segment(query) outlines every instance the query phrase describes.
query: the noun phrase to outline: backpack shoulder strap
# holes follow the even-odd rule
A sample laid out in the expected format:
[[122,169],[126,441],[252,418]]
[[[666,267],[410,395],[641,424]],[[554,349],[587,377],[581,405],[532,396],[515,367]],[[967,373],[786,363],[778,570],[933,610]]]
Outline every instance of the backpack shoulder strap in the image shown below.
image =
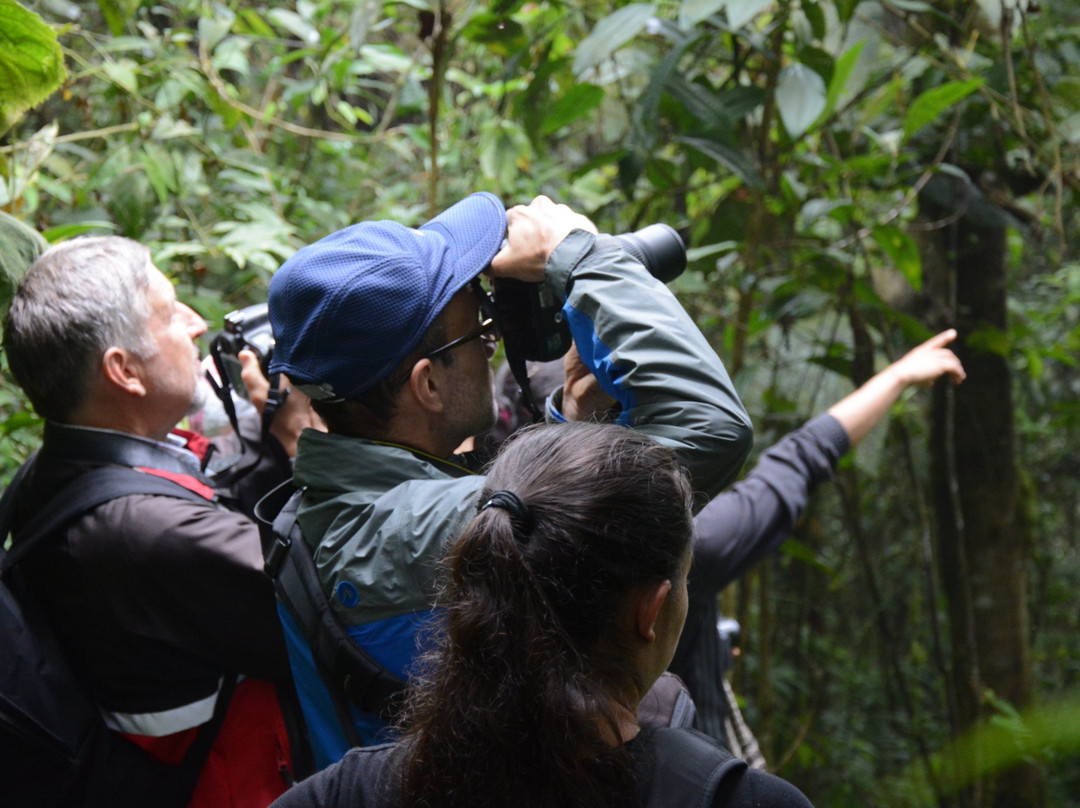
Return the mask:
[[[51,497],[47,503],[34,514],[20,532],[19,539],[0,562],[0,574],[14,566],[20,560],[56,535],[59,529],[75,518],[95,507],[116,498],[134,494],[160,495],[206,502],[206,498],[169,479],[122,466],[109,465],[92,469],[79,475]],[[23,481],[31,460],[21,467],[15,479],[4,493],[4,502],[0,503],[0,533],[5,539],[10,530],[14,507],[15,490]]]
[[382,665],[354,642],[335,613],[322,587],[311,551],[304,539],[296,514],[302,493],[289,483],[274,490],[259,503],[255,512],[264,525],[275,500],[281,502],[287,493],[291,493],[272,521],[272,535],[264,545],[266,556],[266,571],[274,581],[279,600],[290,613],[310,646],[330,690],[342,693],[360,709],[387,718],[404,688],[404,681]]
[[715,794],[725,778],[739,774],[747,769],[747,764],[733,755],[710,738],[692,729],[659,728],[651,731],[651,743],[654,775],[643,803],[648,808],[660,808],[690,806],[694,808],[707,808],[712,805]]
[[10,532],[10,527],[14,517],[14,512],[17,493],[24,480],[32,469],[37,457],[36,452],[16,470],[13,478],[0,497],[0,559],[6,557],[3,548]]

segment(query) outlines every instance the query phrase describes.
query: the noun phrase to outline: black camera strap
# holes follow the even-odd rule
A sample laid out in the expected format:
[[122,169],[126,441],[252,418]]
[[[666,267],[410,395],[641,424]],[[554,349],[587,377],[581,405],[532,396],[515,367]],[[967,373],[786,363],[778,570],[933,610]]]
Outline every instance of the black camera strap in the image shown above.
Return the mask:
[[271,373],[269,377],[269,388],[262,414],[262,428],[261,433],[264,444],[270,435],[270,427],[279,408],[283,406],[290,393],[289,389],[281,387],[281,373]]
[[205,376],[216,396],[222,404],[234,432],[238,437],[240,433],[237,415],[228,373],[221,355],[221,347],[215,340],[210,349],[211,358],[217,371],[217,377],[207,369]]
[[520,389],[522,398],[522,402],[529,412],[534,423],[538,423],[544,420],[544,411],[537,405],[531,389],[526,360],[507,346],[506,351],[507,362],[512,374]]
[[[544,412],[537,405],[533,396],[527,370],[526,358],[517,351],[509,340],[503,339],[507,363],[515,380],[520,388],[523,403],[529,412],[534,423],[544,420]],[[506,335],[507,331],[500,307],[496,305],[492,295],[485,291],[477,277],[470,285],[477,298],[481,310],[485,317],[493,319],[500,334]]]
[[[247,441],[241,432],[231,389],[227,375],[222,374],[222,382],[218,381],[208,369],[205,376],[225,411],[240,448],[234,455],[227,456],[214,464],[214,471],[209,471],[211,460],[217,448],[212,442],[202,461],[202,470],[208,474],[212,474],[216,484],[229,486],[255,468],[261,460],[265,445],[265,422],[263,439],[256,451],[249,450]],[[252,454],[250,461],[241,465],[245,454]],[[215,355],[215,363],[221,373],[223,368]]]

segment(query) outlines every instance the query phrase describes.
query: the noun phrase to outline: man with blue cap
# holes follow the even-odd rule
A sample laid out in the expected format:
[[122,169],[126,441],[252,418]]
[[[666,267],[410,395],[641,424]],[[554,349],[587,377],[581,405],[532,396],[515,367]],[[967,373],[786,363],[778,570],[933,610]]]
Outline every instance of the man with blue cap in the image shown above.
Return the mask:
[[[589,219],[543,196],[507,211],[496,196],[476,192],[417,229],[386,221],[357,223],[300,250],[281,267],[270,283],[269,312],[276,343],[270,370],[287,374],[296,388],[308,395],[329,431],[305,430],[299,440],[293,482],[305,490],[296,516],[314,556],[322,586],[352,639],[384,666],[404,679],[417,652],[417,632],[430,621],[437,565],[445,545],[476,510],[483,479],[450,459],[462,441],[491,427],[496,417],[491,367],[498,333],[481,308],[480,273],[543,284],[560,300],[581,361],[567,361],[566,383],[547,400],[548,421],[585,419],[615,401],[618,422],[649,434],[679,452],[698,490],[710,497],[735,478],[751,446],[752,426],[719,358],[668,289],[609,236],[600,236]],[[372,742],[383,725],[376,715],[354,715],[363,742]],[[344,751],[318,748],[322,764]]]

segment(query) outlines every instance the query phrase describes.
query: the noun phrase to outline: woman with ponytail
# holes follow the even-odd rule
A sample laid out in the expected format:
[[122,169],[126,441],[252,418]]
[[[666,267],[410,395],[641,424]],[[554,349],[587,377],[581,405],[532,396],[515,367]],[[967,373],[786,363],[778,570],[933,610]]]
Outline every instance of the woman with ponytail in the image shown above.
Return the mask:
[[689,482],[673,453],[642,434],[618,426],[578,423],[522,430],[507,443],[488,473],[476,515],[447,553],[441,619],[410,685],[398,744],[352,750],[341,762],[288,791],[274,806],[376,806],[390,808],[561,808],[577,806],[745,806],[807,808],[810,804],[797,789],[776,777],[752,770],[693,730],[640,728],[637,704],[670,662],[686,615],[692,529]]

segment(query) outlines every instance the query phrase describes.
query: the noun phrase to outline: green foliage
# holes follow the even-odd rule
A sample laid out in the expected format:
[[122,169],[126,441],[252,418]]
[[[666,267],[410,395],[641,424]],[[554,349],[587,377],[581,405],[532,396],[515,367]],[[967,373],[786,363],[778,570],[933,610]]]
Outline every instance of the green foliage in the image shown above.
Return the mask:
[[949,82],[926,91],[914,99],[904,119],[904,137],[908,138],[925,126],[939,120],[944,113],[961,100],[977,90],[984,83],[982,79],[972,79],[974,80]]
[[615,51],[640,34],[656,13],[656,5],[646,3],[633,3],[617,10],[609,16],[600,20],[592,31],[582,41],[575,50],[573,69],[575,75],[580,76],[612,56]]
[[[994,706],[995,714],[983,724],[949,743],[933,758],[932,773],[944,794],[954,794],[982,778],[1007,769],[1019,759],[1043,759],[1050,755],[1073,757],[1080,748],[1080,698],[1065,698],[1021,712],[1010,704],[997,699],[993,693],[986,693],[987,700]],[[908,798],[898,804],[917,806],[930,804],[935,797],[925,772],[913,769],[894,779],[889,787]]]
[[47,246],[45,239],[29,226],[6,213],[0,211],[0,319],[6,311],[14,290],[28,267]]
[[796,63],[786,67],[781,71],[775,92],[776,101],[781,119],[790,137],[797,138],[808,129],[826,108],[826,85],[821,75],[805,65]]
[[98,5],[112,35],[117,37],[122,34],[126,23],[131,17],[140,4],[140,0],[98,0]]
[[[1009,218],[1010,327],[962,335],[968,344],[1007,358],[1016,376],[1016,422],[1038,529],[1032,556],[1035,673],[1042,693],[1065,693],[1080,686],[1075,600],[1061,595],[1078,583],[1076,447],[1080,425],[1080,275],[1074,242],[1080,155],[1080,13],[1066,0],[1043,2],[1041,13],[995,3],[816,0],[689,0],[679,3],[504,2],[477,4],[320,0],[288,5],[109,2],[73,5],[74,21],[43,3],[33,38],[0,47],[0,77],[14,64],[29,89],[9,117],[14,126],[0,145],[0,206],[57,240],[88,232],[116,232],[139,239],[213,324],[229,309],[263,298],[272,271],[298,247],[356,220],[385,217],[415,223],[472,190],[493,190],[510,205],[542,192],[581,209],[609,233],[663,220],[678,228],[690,245],[690,269],[673,286],[721,352],[758,427],[760,448],[849,391],[852,380],[926,337],[944,305],[934,286],[924,238],[948,222],[928,220],[917,198],[935,176],[962,177],[972,210]],[[771,761],[823,805],[913,804],[941,785],[900,774],[930,772],[948,737],[943,599],[933,591],[933,494],[927,474],[925,394],[897,405],[888,428],[863,444],[779,561],[746,585],[742,614],[750,643],[740,686]],[[32,446],[38,425],[10,383],[0,383],[0,461],[8,471]],[[26,71],[41,52],[60,68],[45,77]],[[10,0],[0,0],[0,13],[38,17]],[[61,51],[72,74],[63,96],[48,96],[63,80]],[[1054,767],[1056,753],[1023,749]],[[25,29],[0,22],[0,39]],[[1059,767],[1052,788],[1073,782]]]
[[55,34],[38,15],[24,8],[13,0],[0,0],[0,134],[4,133],[25,110],[39,103],[53,93],[63,81],[66,74],[59,44]]

